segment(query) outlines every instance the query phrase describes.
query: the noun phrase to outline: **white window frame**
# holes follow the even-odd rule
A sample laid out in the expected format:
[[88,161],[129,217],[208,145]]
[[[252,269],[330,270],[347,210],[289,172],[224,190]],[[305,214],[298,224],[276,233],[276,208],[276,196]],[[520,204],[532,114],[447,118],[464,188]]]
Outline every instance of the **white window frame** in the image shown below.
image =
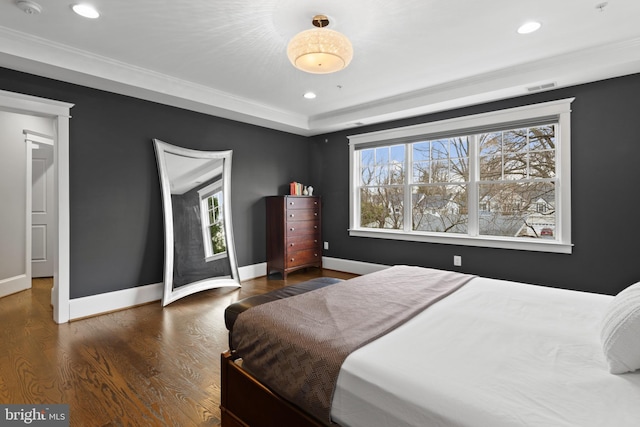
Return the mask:
[[[571,104],[575,98],[569,98],[560,100],[466,116],[445,120],[349,136],[350,186],[349,198],[350,213],[349,236],[364,237],[484,247],[560,253],[570,254],[572,250],[571,233],[571,137],[570,128]],[[493,236],[452,234],[411,230],[411,221],[405,221],[405,230],[364,228],[359,226],[360,210],[360,194],[358,190],[360,175],[358,151],[364,147],[386,146],[396,143],[414,142],[420,138],[431,139],[435,136],[445,134],[465,134],[488,128],[521,123],[545,119],[557,121],[556,172],[556,204],[558,212],[556,220],[556,239],[528,239]],[[469,221],[473,221],[471,213],[471,205],[478,206],[477,200],[469,200],[470,210]],[[470,156],[477,157],[477,152],[471,147]]]
[[[210,230],[209,228],[211,224],[208,223],[208,206],[207,201],[209,197],[213,196],[217,193],[223,193],[222,180],[220,180],[199,190],[198,193],[200,200],[200,208],[201,226],[203,237],[205,262],[208,262],[223,258],[227,256],[227,251],[218,253],[214,253],[211,241]],[[224,213],[223,199],[221,196],[219,203],[221,207],[222,223],[222,229],[226,232],[224,225],[225,218]]]

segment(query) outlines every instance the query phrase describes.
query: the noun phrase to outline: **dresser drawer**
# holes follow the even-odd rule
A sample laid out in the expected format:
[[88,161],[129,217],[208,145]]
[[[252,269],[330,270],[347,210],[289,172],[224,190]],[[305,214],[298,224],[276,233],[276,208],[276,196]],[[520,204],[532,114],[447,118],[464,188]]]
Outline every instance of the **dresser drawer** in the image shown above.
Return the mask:
[[319,231],[319,221],[288,221],[286,225],[286,233],[287,239],[294,236],[303,235],[313,234]]
[[304,209],[319,208],[319,203],[317,198],[305,197],[297,197],[293,198],[286,198],[286,211],[293,210]]
[[315,208],[305,209],[288,209],[286,213],[286,217],[285,219],[288,223],[292,221],[301,221],[314,220],[319,218],[319,208]]
[[321,254],[319,250],[313,249],[306,249],[303,250],[288,252],[286,258],[286,268],[296,267],[297,266],[311,264],[316,262],[320,262],[321,258]]
[[318,232],[317,234],[313,235],[294,235],[287,238],[286,243],[286,248],[287,252],[295,251],[305,249],[314,248],[318,248],[320,241],[320,236]]

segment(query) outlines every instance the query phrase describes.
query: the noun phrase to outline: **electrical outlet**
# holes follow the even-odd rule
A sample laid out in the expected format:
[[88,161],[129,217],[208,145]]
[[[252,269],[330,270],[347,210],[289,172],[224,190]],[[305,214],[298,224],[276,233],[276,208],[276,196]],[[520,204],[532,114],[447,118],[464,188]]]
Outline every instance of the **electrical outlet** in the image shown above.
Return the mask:
[[462,264],[462,257],[458,255],[454,255],[454,261],[453,259],[454,266],[461,266]]
[[329,250],[329,242],[325,241],[324,244],[323,248],[325,249],[323,250]]

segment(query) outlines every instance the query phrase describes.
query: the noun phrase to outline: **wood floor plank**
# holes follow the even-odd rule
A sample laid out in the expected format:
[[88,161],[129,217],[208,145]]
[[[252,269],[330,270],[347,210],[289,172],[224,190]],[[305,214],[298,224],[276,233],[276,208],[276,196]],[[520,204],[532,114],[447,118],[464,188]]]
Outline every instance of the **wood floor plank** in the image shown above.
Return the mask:
[[34,279],[32,288],[0,299],[0,403],[35,404],[66,403],[70,408],[70,425],[75,427],[166,426],[191,426],[216,427],[220,425],[220,353],[227,349],[228,338],[224,322],[224,309],[236,300],[324,275],[346,279],[356,275],[328,270],[308,269],[288,276],[286,280],[264,277],[246,281],[240,289],[227,288],[215,289],[192,295],[162,308],[159,302],[60,325],[53,323],[50,302],[52,279]]

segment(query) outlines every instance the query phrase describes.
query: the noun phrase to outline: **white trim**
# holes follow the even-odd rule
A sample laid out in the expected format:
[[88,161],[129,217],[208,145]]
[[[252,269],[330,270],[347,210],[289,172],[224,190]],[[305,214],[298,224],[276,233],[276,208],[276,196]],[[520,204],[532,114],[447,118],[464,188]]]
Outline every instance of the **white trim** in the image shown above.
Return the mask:
[[[131,308],[136,306],[161,300],[163,295],[164,283],[155,283],[122,290],[104,293],[70,300],[69,308],[70,320],[74,320],[98,315],[114,311]],[[238,268],[241,281],[249,280],[266,275],[266,263],[261,263]]]
[[0,280],[0,297],[3,297],[9,295],[31,288],[31,281],[25,273],[20,275]]
[[[558,100],[443,120],[349,136],[349,162],[350,166],[349,181],[349,236],[365,237],[484,247],[571,254],[573,246],[571,240],[571,218],[570,121],[571,105],[575,97]],[[357,190],[359,179],[359,170],[357,150],[363,146],[367,148],[386,144],[409,143],[417,138],[471,129],[480,129],[505,124],[522,122],[549,117],[557,118],[560,146],[556,148],[558,174],[556,180],[556,204],[559,213],[556,226],[557,240],[515,238],[492,236],[479,236],[458,234],[421,232],[406,230],[363,228],[359,226],[360,210],[360,194]],[[469,204],[477,207],[477,198],[471,191]],[[476,182],[477,177],[471,177],[471,184]],[[469,224],[473,226],[474,218],[469,218]]]
[[70,198],[69,189],[70,185],[69,142],[69,116],[59,115],[54,125],[56,136],[54,150],[54,170],[55,174],[54,187],[54,200],[55,206],[54,210],[57,216],[56,236],[55,240],[57,247],[54,251],[54,285],[52,291],[52,300],[54,321],[58,323],[67,323],[70,318]]
[[570,105],[576,98],[569,98],[558,100],[493,111],[472,115],[462,116],[449,119],[407,126],[348,136],[350,147],[365,143],[398,139],[450,131],[460,129],[466,129],[519,121],[535,117],[543,117],[570,113]]
[[26,171],[25,178],[25,212],[26,216],[25,221],[25,225],[26,229],[25,234],[25,277],[27,281],[27,289],[32,287],[32,229],[33,215],[32,211],[33,173],[33,149],[37,149],[37,145],[28,139],[27,139],[25,134],[25,154],[26,162],[25,167]]
[[48,135],[28,130],[23,130],[23,134],[25,135],[25,140],[31,142],[35,144],[44,144],[52,147],[55,145],[52,137]]
[[22,94],[0,90],[0,106],[3,110],[27,115],[35,113],[51,117],[56,116],[70,118],[69,111],[75,104],[58,101]]
[[267,266],[266,261],[262,263],[240,267],[238,269],[241,282],[244,281],[253,279],[258,277],[267,276]]
[[317,135],[348,128],[359,122],[368,124],[385,122],[525,95],[528,87],[548,83],[550,75],[560,88],[637,73],[640,60],[640,36],[594,46],[545,58],[532,58],[531,61],[444,83],[429,85],[422,89],[370,102],[359,103],[347,108],[333,108],[327,112],[308,117],[297,111],[284,110],[236,96],[223,90],[211,88],[145,69],[16,30],[0,26],[0,60],[4,67],[45,77],[170,105],[181,108],[306,136]]
[[160,300],[163,293],[163,283],[156,283],[137,287],[74,299],[70,300],[70,320],[103,314],[108,312],[130,308],[134,306]]
[[55,147],[53,137],[25,129],[23,129],[24,140],[26,149],[26,176],[25,183],[26,189],[25,193],[26,197],[26,218],[25,222],[26,228],[26,236],[25,275],[29,284],[26,289],[31,288],[32,276],[32,242],[33,220],[32,203],[33,179],[32,175],[33,169],[33,150],[39,148],[37,144],[41,144]]
[[56,323],[64,323],[69,321],[69,304],[70,262],[69,241],[70,237],[69,216],[69,111],[74,104],[57,101],[0,90],[0,109],[21,114],[45,116],[54,119],[55,132],[54,137],[54,167],[55,175],[54,199],[57,224],[57,245],[54,255],[54,285],[52,290],[51,301],[53,308],[53,318]]
[[323,268],[344,272],[362,275],[371,273],[385,269],[389,267],[389,265],[385,265],[349,260],[336,258],[326,257],[323,256],[322,260],[323,262]]
[[401,230],[383,229],[369,230],[358,229],[354,230],[349,230],[349,235],[356,237],[376,238],[423,242],[481,247],[496,248],[554,253],[572,254],[573,245],[550,240],[538,239],[519,240],[506,238],[485,236],[481,237],[475,237],[457,234],[446,235],[445,233],[438,234],[422,233],[415,232],[411,233],[406,233]]
[[[162,300],[164,283],[155,283],[122,290],[104,293],[70,300],[70,320],[74,320],[104,314],[109,312],[131,308],[136,306]],[[384,265],[327,257],[323,257],[323,267],[331,270],[362,275],[388,268],[388,265]],[[259,263],[238,268],[241,281],[251,280],[258,277],[266,276],[266,263]]]

